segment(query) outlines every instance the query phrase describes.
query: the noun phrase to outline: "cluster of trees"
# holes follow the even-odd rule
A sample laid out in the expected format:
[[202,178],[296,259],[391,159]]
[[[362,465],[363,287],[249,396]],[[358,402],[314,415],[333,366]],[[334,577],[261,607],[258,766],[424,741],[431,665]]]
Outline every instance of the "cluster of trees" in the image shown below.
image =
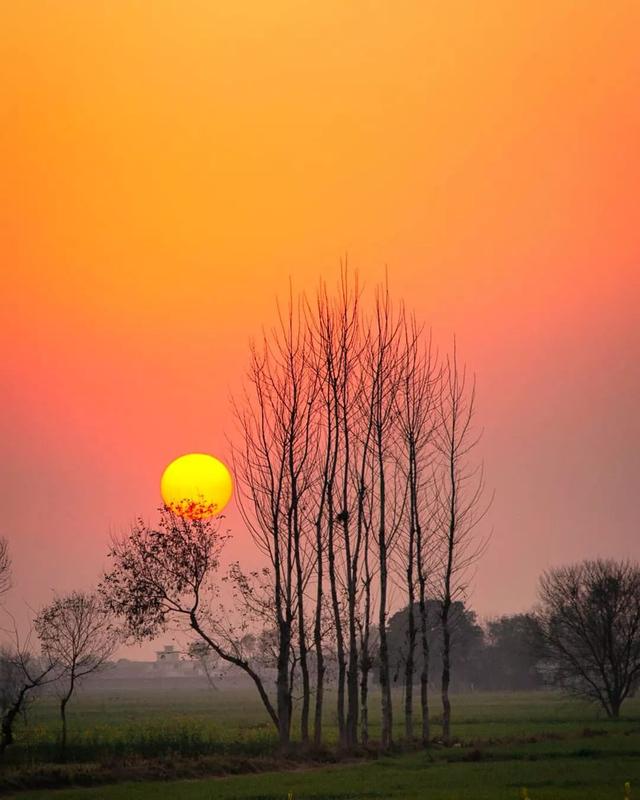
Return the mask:
[[[467,608],[461,600],[451,604],[451,687],[453,691],[496,690],[531,690],[541,688],[546,684],[534,614],[506,615],[480,626],[475,612]],[[394,682],[399,683],[403,680],[408,639],[408,608],[391,615],[388,626],[388,638],[394,657]],[[434,675],[440,675],[442,667],[442,638],[439,623],[440,608],[439,601],[431,599],[428,603],[428,633],[430,666]],[[422,668],[421,653],[417,653],[416,668],[419,675]]]
[[[141,522],[111,549],[112,566],[101,585],[103,594],[131,637],[149,639],[179,619],[220,660],[240,668],[251,678],[284,746],[291,740],[295,697],[300,738],[303,744],[321,744],[328,679],[335,690],[335,710],[341,745],[349,747],[369,740],[369,688],[375,679],[381,704],[381,747],[392,745],[394,713],[391,690],[395,680],[403,687],[402,714],[405,738],[430,742],[430,686],[438,685],[442,705],[440,738],[450,740],[452,655],[470,568],[487,542],[477,531],[486,511],[483,476],[473,453],[478,441],[474,426],[475,385],[455,353],[438,358],[423,330],[403,306],[394,308],[386,287],[378,287],[371,309],[364,308],[357,284],[344,275],[334,296],[322,287],[312,300],[292,296],[277,325],[252,347],[245,391],[235,401],[234,470],[242,516],[268,566],[248,575],[237,563],[227,575],[218,571],[225,539],[216,520],[179,517],[166,508],[156,529]],[[543,582],[543,608],[533,639],[546,643],[552,664],[560,663],[548,622],[554,613],[544,587],[565,578],[550,572]],[[528,618],[493,623],[483,657],[498,656],[509,635],[521,640]],[[392,606],[406,607],[401,640],[396,639],[389,616]],[[222,605],[220,588],[228,584],[237,603],[235,613]],[[264,671],[265,664],[275,670],[275,697]],[[561,686],[569,687],[559,669],[549,671]],[[537,680],[527,662],[525,684]],[[637,625],[630,621],[629,635],[637,642]],[[638,684],[633,672],[625,692]],[[419,733],[414,720],[415,706],[419,707]]]
[[[374,662],[381,699],[381,746],[391,746],[393,736],[392,657],[387,634],[391,595],[405,598],[409,608],[408,639],[405,649],[403,710],[406,738],[414,738],[416,655],[420,650],[420,734],[425,744],[431,739],[428,690],[430,676],[427,598],[437,598],[441,643],[442,738],[450,737],[451,615],[453,604],[464,595],[466,571],[485,545],[474,534],[484,512],[482,471],[470,463],[477,438],[473,428],[475,386],[455,353],[438,359],[426,334],[403,306],[394,307],[386,287],[378,287],[371,310],[364,309],[358,284],[344,273],[336,295],[322,287],[313,299],[292,296],[277,325],[252,347],[246,390],[234,403],[238,431],[234,439],[233,463],[242,517],[269,566],[257,574],[245,574],[237,564],[228,578],[242,607],[242,626],[233,625],[234,614],[210,612],[223,538],[215,522],[163,512],[158,531],[140,523],[129,537],[117,543],[112,552],[113,568],[102,583],[104,594],[132,637],[152,637],[178,616],[221,658],[243,669],[254,682],[284,746],[291,740],[293,697],[299,695],[299,736],[303,743],[321,744],[329,650],[335,654],[336,713],[341,744],[348,747],[369,739],[369,689]],[[273,699],[244,644],[251,630],[269,630],[276,674],[276,693]]]
[[[14,725],[31,701],[47,686],[58,696],[61,725],[61,757],[65,756],[67,737],[67,707],[78,684],[86,677],[102,668],[113,654],[120,637],[109,611],[96,592],[72,592],[57,597],[37,614],[33,624],[38,645],[32,643],[31,634],[23,640],[16,627],[10,632],[11,642],[0,647],[0,757],[14,740]],[[11,563],[7,540],[3,538],[0,542],[0,597],[11,587]]]

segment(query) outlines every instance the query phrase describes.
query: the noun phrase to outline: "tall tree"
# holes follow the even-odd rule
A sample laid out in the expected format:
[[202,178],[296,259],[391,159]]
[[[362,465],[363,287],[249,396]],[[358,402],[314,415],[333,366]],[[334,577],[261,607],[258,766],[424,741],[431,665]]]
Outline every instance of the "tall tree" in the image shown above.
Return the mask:
[[[406,522],[400,548],[400,570],[403,574],[407,597],[408,622],[404,661],[405,717],[405,737],[410,740],[414,738],[413,711],[413,695],[416,642],[420,631],[422,650],[421,690],[422,740],[425,745],[429,740],[428,673],[429,666],[428,649],[428,626],[426,596],[430,554],[429,549],[430,537],[425,523],[428,512],[427,498],[431,474],[431,442],[436,422],[434,412],[438,391],[439,379],[432,356],[430,340],[423,344],[422,331],[414,318],[404,314],[402,332],[401,372],[396,401],[396,413],[399,432],[399,454],[400,468],[404,471],[407,487]],[[416,588],[419,596],[419,603],[416,610]]]
[[389,650],[387,639],[387,621],[390,574],[390,561],[402,515],[403,497],[401,488],[402,484],[397,466],[396,442],[394,436],[395,400],[401,373],[399,359],[399,346],[401,322],[394,313],[387,285],[378,289],[370,339],[368,360],[370,385],[372,400],[372,445],[374,470],[372,491],[376,493],[376,510],[378,569],[378,601],[379,677],[381,696],[381,713],[382,717],[381,742],[383,748],[389,748],[393,739],[393,715]]
[[279,315],[278,326],[263,338],[261,345],[252,347],[248,383],[243,397],[235,405],[241,440],[234,446],[234,466],[239,489],[239,503],[242,515],[257,545],[268,558],[273,576],[273,622],[278,633],[277,700],[280,741],[287,744],[290,736],[292,693],[291,660],[294,653],[294,637],[297,631],[297,651],[295,659],[299,664],[302,680],[301,738],[306,743],[309,739],[309,720],[311,692],[305,610],[305,592],[316,559],[310,544],[312,538],[309,515],[304,511],[305,497],[312,486],[312,468],[315,463],[318,447],[315,420],[317,378],[309,367],[312,360],[311,339],[305,322],[302,298],[295,301],[291,295],[287,310]]
[[640,568],[636,563],[607,560],[588,560],[579,564],[550,570],[543,574],[539,588],[539,605],[535,617],[544,648],[551,681],[568,692],[600,704],[610,718],[618,719],[623,702],[640,687]]
[[442,737],[445,742],[450,741],[451,707],[450,699],[452,628],[450,615],[453,601],[464,596],[469,568],[479,557],[486,545],[486,539],[477,535],[477,527],[489,507],[483,504],[484,483],[482,469],[471,464],[471,455],[479,439],[473,427],[475,399],[475,379],[468,380],[466,368],[458,365],[455,340],[452,354],[444,363],[442,390],[438,407],[438,420],[434,440],[439,459],[435,484],[434,521],[440,546],[439,591],[441,601],[440,616],[442,636],[442,673],[441,677],[442,723]]

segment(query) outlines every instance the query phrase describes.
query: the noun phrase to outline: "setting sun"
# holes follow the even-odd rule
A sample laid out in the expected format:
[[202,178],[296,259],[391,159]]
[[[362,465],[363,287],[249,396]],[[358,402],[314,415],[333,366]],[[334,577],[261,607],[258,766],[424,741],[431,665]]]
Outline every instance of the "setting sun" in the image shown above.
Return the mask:
[[208,454],[193,453],[181,456],[170,463],[166,468],[161,479],[161,495],[166,506],[182,516],[195,519],[210,517],[220,513],[230,500],[233,489],[231,474],[222,462]]

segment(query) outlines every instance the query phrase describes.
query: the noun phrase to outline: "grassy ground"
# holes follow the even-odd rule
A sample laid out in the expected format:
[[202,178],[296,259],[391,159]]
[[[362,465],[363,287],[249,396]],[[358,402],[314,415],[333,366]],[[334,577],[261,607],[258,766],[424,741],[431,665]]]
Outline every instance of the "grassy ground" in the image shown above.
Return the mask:
[[[284,761],[274,753],[274,738],[252,693],[224,691],[216,694],[155,692],[139,696],[122,694],[107,696],[85,694],[72,709],[70,764],[55,766],[57,727],[54,704],[45,702],[33,709],[31,724],[21,731],[20,739],[3,770],[5,789],[41,779],[46,783],[94,783],[113,779],[125,782],[88,788],[21,792],[20,799],[55,797],[63,800],[145,798],[180,800],[230,799],[285,800],[291,791],[296,800],[307,798],[428,798],[432,800],[515,800],[526,786],[532,799],[601,800],[623,798],[623,783],[630,780],[640,798],[640,699],[628,703],[623,721],[611,723],[593,708],[549,693],[523,694],[477,694],[455,697],[454,732],[460,745],[449,749],[435,745],[429,753],[404,753],[352,763],[309,765],[294,760]],[[169,778],[178,776],[191,777],[191,781],[125,781],[129,778]],[[240,771],[261,773],[202,779],[202,775],[221,775]],[[328,734],[335,739],[335,730],[328,718]]]

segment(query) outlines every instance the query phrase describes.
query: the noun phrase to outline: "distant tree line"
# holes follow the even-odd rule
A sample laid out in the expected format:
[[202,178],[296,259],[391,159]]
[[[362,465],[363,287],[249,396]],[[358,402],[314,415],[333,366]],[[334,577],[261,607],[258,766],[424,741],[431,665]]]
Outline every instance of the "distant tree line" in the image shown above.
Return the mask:
[[[452,605],[451,614],[452,629],[451,658],[452,690],[458,692],[482,690],[487,691],[507,690],[524,691],[543,688],[546,683],[534,616],[530,614],[506,615],[480,625],[474,612],[466,607],[462,601],[457,601]],[[404,608],[389,619],[388,636],[394,657],[394,683],[404,684],[408,629],[408,609]],[[430,661],[434,676],[442,673],[442,639],[439,623],[439,601],[428,600],[428,618],[432,621],[428,629]],[[415,658],[418,672],[422,669],[421,654]]]

